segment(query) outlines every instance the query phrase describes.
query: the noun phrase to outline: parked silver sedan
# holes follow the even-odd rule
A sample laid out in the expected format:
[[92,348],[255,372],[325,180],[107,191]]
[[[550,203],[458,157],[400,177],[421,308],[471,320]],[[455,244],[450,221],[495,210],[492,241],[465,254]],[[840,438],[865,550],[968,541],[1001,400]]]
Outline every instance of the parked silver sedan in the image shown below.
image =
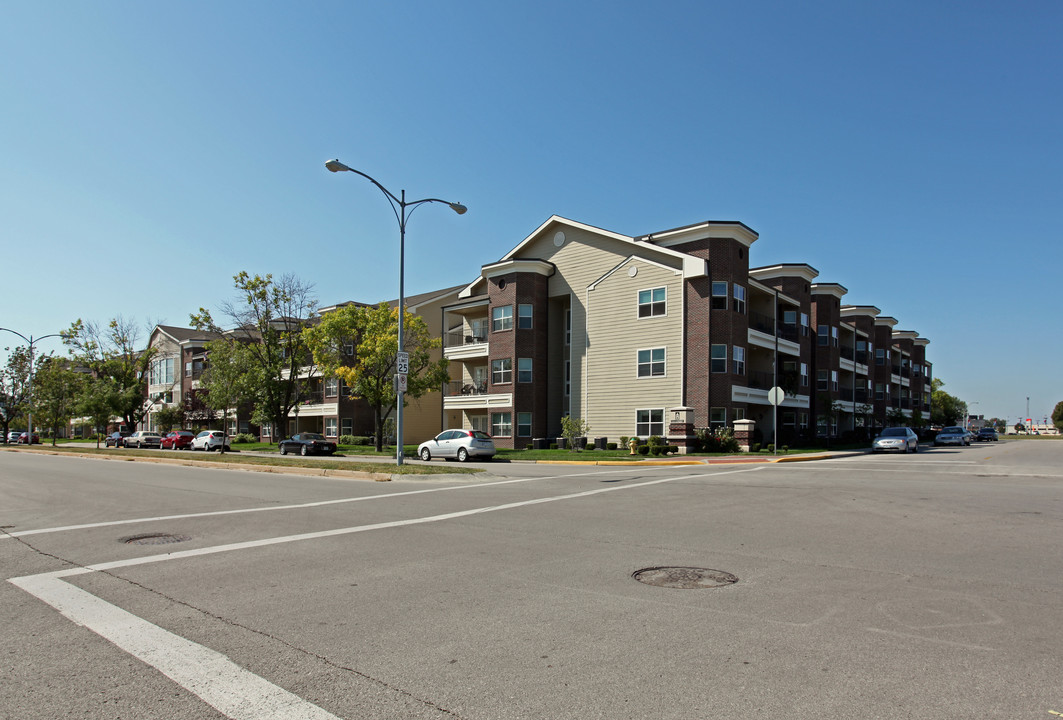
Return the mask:
[[872,442],[872,452],[892,451],[905,452],[918,452],[918,438],[915,432],[909,427],[893,427],[884,429]]
[[463,463],[473,457],[488,459],[492,458],[496,452],[495,446],[490,435],[479,430],[451,429],[442,432],[434,438],[419,445],[417,451],[420,458],[426,462],[434,457],[441,457],[448,460],[455,458]]
[[146,447],[155,448],[160,448],[162,436],[158,433],[146,431],[138,431],[123,440],[123,446],[127,448],[136,448],[138,449]]

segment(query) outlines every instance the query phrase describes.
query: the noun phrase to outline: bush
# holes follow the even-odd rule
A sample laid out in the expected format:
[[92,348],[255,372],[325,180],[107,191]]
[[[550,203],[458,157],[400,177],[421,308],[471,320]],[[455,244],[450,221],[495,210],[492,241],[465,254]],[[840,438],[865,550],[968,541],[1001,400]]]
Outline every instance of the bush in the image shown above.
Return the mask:
[[621,436],[620,439],[620,446],[624,448],[627,448],[629,444],[629,440],[630,440],[629,436]]
[[557,443],[550,443],[549,448],[549,449],[554,450],[558,449],[558,447]]
[[239,433],[234,435],[232,439],[232,443],[252,443],[257,442],[257,438],[253,435],[249,433]]
[[648,455],[650,451],[650,445],[638,445],[637,450],[638,454],[643,455]]
[[532,450],[533,448],[533,444],[531,443],[527,443],[525,449],[528,450]]
[[611,442],[607,444],[606,449],[609,450],[617,450],[617,443]]
[[751,452],[756,453],[760,451],[761,445],[760,443],[752,443],[751,446]]
[[596,449],[595,443],[591,442],[586,444],[585,449],[589,451],[595,450],[595,447]]
[[666,453],[671,454],[679,454],[679,446],[675,445],[669,445],[666,449]]

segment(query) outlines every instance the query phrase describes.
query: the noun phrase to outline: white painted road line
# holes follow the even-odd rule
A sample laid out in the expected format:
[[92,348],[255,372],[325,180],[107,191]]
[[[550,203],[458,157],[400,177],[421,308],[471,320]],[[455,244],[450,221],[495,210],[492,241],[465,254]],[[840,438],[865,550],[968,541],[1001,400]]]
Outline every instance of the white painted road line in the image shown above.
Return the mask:
[[218,652],[184,639],[57,578],[47,575],[11,579],[12,583],[54,607],[75,624],[86,627],[163,674],[233,720],[339,720],[336,716],[240,667]]
[[754,472],[763,469],[759,466],[753,468],[670,477],[645,482],[621,485],[418,518],[274,538],[98,564],[92,566],[9,579],[11,583],[55,608],[73,622],[94,632],[163,674],[232,720],[339,720],[335,716],[237,665],[220,653],[175,635],[62,580],[65,577],[112,569],[304,540],[435,522],[486,513],[651,486],[681,480]]
[[[114,526],[184,519],[309,508],[439,492],[444,492],[553,479],[584,476],[591,472],[544,477],[522,478],[482,483],[389,493],[385,494],[311,502],[307,503],[261,507],[137,518],[26,530],[13,532],[0,532],[0,540],[33,535]],[[658,468],[642,468],[611,471],[597,474],[621,474]]]

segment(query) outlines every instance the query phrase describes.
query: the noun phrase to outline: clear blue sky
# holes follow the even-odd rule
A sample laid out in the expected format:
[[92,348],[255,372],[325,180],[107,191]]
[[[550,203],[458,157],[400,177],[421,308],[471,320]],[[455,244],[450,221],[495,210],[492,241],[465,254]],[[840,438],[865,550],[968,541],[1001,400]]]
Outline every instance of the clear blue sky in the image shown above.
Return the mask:
[[[397,224],[381,194],[361,177],[326,172],[323,162],[335,156],[393,190],[463,202],[470,212],[459,217],[442,206],[421,207],[412,217],[407,237],[407,295],[469,281],[554,213],[623,234],[638,235],[707,220],[740,220],[760,233],[750,263],[806,262],[850,290],[845,302],[874,305],[932,341],[927,350],[938,377],[976,413],[1005,417],[1045,416],[1063,396],[1063,339],[1058,304],[1063,252],[1063,4],[1056,2],[583,2],[145,2],[7,0],[0,9],[0,236],[5,294],[0,324],[34,336],[57,332],[78,318],[103,322],[114,315],[187,326],[189,313],[232,297],[235,272],[294,274],[315,284],[321,304],[397,298]],[[18,339],[4,332],[0,348]]]

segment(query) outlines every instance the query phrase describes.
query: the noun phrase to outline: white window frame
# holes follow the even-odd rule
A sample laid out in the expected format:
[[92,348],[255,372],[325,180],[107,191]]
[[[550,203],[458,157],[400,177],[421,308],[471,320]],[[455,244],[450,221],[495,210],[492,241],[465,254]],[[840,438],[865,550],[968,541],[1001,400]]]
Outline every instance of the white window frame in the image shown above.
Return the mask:
[[[727,344],[710,344],[710,373],[720,374],[727,373],[728,361]],[[723,357],[715,357],[714,354],[717,348],[723,348]],[[722,363],[721,368],[723,368],[718,370],[713,367],[716,362]]]
[[744,315],[746,311],[746,288],[735,283],[733,287],[733,310]]
[[[641,319],[667,316],[667,290],[665,286],[658,287],[639,290],[637,294],[637,319]],[[656,294],[660,292],[660,300],[656,299]],[[647,296],[645,300],[643,298],[645,294]]]
[[[725,281],[711,281],[710,309],[727,310],[730,294],[729,287],[730,283]],[[722,294],[716,292],[720,289],[724,290]]]
[[[517,383],[529,383],[533,382],[533,358],[517,358]],[[525,363],[527,367],[522,367]]]
[[[645,438],[653,435],[664,436],[665,432],[664,419],[664,408],[645,408],[643,409],[636,409],[636,436],[640,438]],[[646,413],[645,420],[641,419],[641,413]],[[659,427],[659,430],[654,430]]]
[[332,438],[338,437],[339,420],[335,417],[328,417],[324,419],[324,433],[325,437]]
[[[667,352],[665,347],[658,347],[656,348],[646,348],[637,350],[637,365],[636,378],[648,378],[665,377],[667,373]],[[660,359],[655,359],[654,354],[660,352]],[[643,353],[648,353],[647,358],[643,359]],[[659,372],[654,371],[659,366]],[[644,367],[648,372],[643,372]]]
[[512,412],[504,411],[506,412],[494,412],[490,414],[491,430],[490,434],[494,437],[512,437],[513,428],[512,423]]
[[737,375],[745,375],[746,363],[746,348],[741,346],[732,346],[732,363],[733,373]]
[[512,330],[513,326],[513,305],[505,305],[503,306],[496,306],[492,308],[491,328],[492,332],[499,332]]
[[[533,322],[534,308],[532,304],[518,304],[517,319],[517,329],[533,329]],[[525,310],[527,311],[525,315]]]
[[[491,361],[491,384],[495,385],[512,383],[512,358],[500,358]],[[496,363],[499,367],[496,371]]]

